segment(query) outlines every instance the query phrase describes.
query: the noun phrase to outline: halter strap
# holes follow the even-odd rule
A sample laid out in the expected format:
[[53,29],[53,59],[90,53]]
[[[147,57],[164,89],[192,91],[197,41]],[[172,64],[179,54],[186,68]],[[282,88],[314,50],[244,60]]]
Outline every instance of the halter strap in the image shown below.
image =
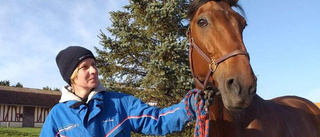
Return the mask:
[[[205,90],[207,87],[208,82],[210,77],[216,70],[219,64],[228,59],[235,56],[240,55],[246,55],[249,59],[249,54],[245,51],[240,50],[236,50],[227,54],[223,55],[224,56],[217,58],[219,59],[213,59],[203,52],[196,43],[195,43],[193,38],[189,35],[190,46],[189,47],[189,59],[191,71],[196,83],[200,86],[201,86],[201,90]],[[202,81],[198,78],[200,77],[196,75],[193,68],[193,62],[192,57],[193,49],[199,53],[207,62],[209,67],[209,71],[206,76],[204,81]]]

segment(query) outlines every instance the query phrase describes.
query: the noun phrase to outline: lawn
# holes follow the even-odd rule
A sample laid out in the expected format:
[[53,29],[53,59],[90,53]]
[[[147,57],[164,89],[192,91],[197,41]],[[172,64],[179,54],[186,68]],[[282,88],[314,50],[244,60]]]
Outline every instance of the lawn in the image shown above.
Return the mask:
[[41,129],[42,128],[9,128],[1,127],[0,129],[0,133],[1,137],[39,137],[39,136]]

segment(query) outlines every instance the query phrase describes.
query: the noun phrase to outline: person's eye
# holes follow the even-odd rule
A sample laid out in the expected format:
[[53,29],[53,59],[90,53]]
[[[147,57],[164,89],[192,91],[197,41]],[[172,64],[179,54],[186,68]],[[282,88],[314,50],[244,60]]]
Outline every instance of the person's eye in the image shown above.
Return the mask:
[[95,66],[96,66],[96,62],[94,62],[90,65]]
[[80,68],[81,69],[85,69],[85,70],[89,68],[89,66],[85,65]]

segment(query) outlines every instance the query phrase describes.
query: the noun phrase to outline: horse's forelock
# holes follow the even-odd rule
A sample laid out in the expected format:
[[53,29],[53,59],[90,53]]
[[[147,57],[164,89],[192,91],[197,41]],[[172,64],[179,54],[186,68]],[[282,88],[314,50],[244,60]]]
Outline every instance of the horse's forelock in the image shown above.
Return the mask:
[[207,2],[210,1],[223,1],[227,2],[230,6],[234,6],[240,10],[241,14],[245,15],[244,14],[244,11],[241,6],[237,4],[238,0],[192,0],[194,1],[190,1],[190,5],[188,9],[187,16],[187,18],[192,19],[194,15],[199,8],[201,6]]
[[201,6],[207,2],[211,0],[193,0],[190,4],[189,9],[188,7],[187,18],[192,19],[194,15],[200,6]]

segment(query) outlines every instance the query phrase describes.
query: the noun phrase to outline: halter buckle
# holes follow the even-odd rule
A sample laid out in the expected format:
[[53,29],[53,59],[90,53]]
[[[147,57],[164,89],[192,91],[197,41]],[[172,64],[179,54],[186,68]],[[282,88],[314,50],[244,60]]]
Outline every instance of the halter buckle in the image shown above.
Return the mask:
[[[217,65],[215,59],[211,59],[211,63],[209,65],[209,70],[211,70],[211,72],[214,72],[217,68],[218,63]],[[214,66],[214,67],[213,68],[213,66]]]

